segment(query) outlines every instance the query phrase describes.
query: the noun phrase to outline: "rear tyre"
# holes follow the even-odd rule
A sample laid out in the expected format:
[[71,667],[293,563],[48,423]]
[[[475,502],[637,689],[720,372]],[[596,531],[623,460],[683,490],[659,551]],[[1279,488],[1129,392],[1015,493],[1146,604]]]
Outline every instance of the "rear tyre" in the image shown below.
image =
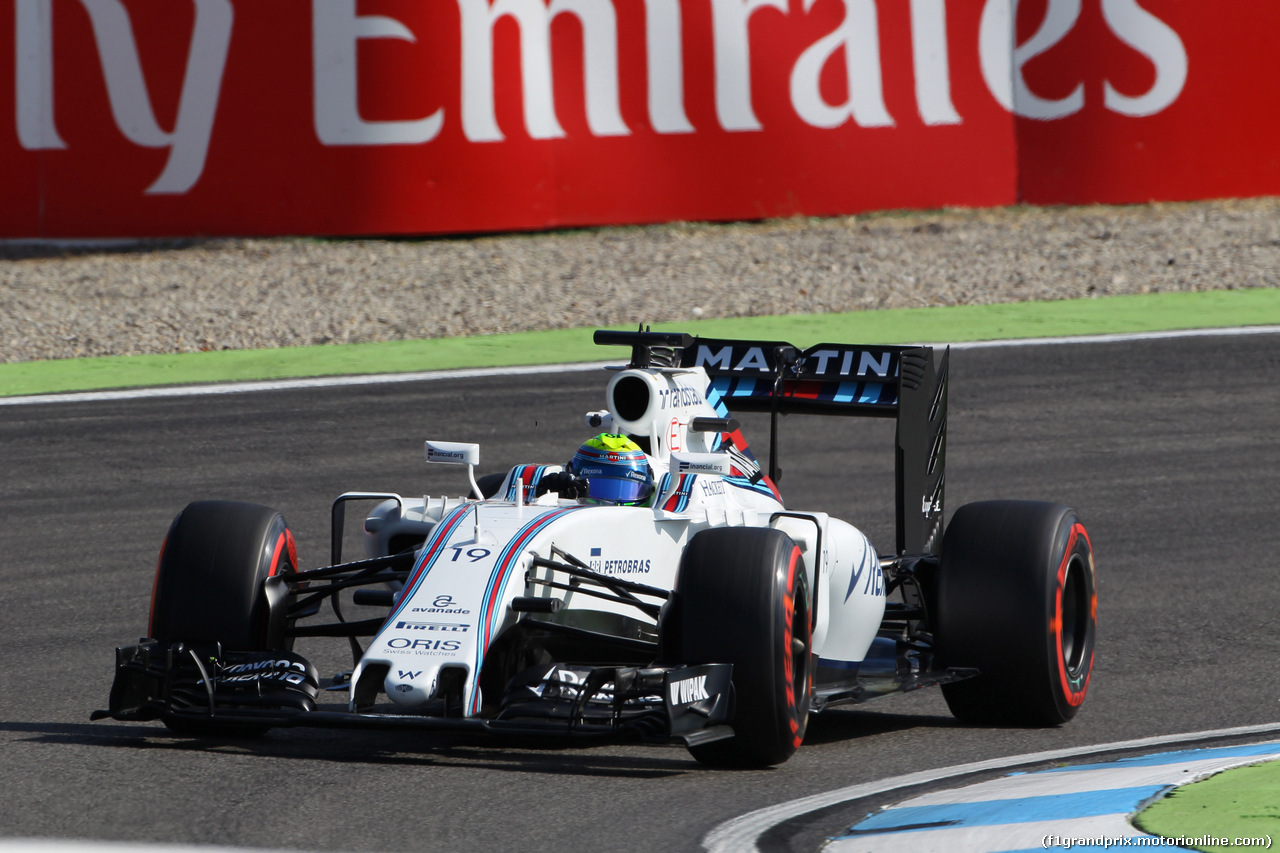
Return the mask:
[[943,539],[935,639],[940,657],[946,666],[978,668],[981,675],[941,687],[951,712],[963,722],[988,725],[1051,726],[1071,720],[1086,697],[1094,659],[1096,632],[1096,578],[1089,536],[1074,510],[1062,506],[1039,502],[997,501],[964,505],[954,515]]
[[[160,641],[192,643],[221,643],[224,650],[239,651],[289,650],[293,643],[284,637],[288,597],[271,602],[264,585],[268,577],[296,572],[297,560],[293,536],[280,512],[257,504],[223,501],[202,501],[189,504],[174,520],[162,548],[153,589],[149,636]],[[228,726],[166,716],[165,724],[183,734],[260,734],[267,726]]]
[[689,748],[696,760],[712,766],[758,767],[778,764],[788,759],[801,744],[806,730],[811,686],[809,596],[799,547],[783,532],[768,528],[728,528],[703,531],[692,539],[683,557],[673,597],[674,607],[663,627],[671,634],[665,645],[684,663],[731,663],[734,699],[731,723],[736,735],[732,738]]

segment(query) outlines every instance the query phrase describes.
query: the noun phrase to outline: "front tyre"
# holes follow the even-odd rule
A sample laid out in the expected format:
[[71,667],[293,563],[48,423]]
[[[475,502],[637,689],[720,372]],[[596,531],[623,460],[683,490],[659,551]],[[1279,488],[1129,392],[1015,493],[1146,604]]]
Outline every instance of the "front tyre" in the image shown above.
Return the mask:
[[[152,596],[149,636],[160,641],[193,644],[220,643],[226,651],[286,651],[293,643],[284,636],[289,596],[271,600],[266,589],[267,578],[296,572],[297,562],[295,541],[281,513],[267,507],[247,503],[224,501],[202,501],[189,504],[173,521],[160,553]],[[165,724],[182,734],[260,734],[266,726],[228,726],[166,715]]]
[[264,585],[268,577],[296,572],[296,546],[282,514],[265,506],[231,501],[198,501],[190,504],[176,517],[162,547],[152,597],[150,636],[161,641],[221,643],[225,649],[243,651],[289,649],[284,637],[283,602],[269,602]]
[[938,586],[938,609],[935,637],[939,654],[947,667],[977,667],[981,675],[941,687],[952,713],[963,722],[989,725],[1052,726],[1072,719],[1087,695],[1094,659],[1096,634],[1096,578],[1090,538],[1074,510],[1059,505],[1024,501],[993,501],[965,505],[955,513],[944,536]]
[[696,760],[713,766],[758,767],[780,764],[792,755],[804,739],[809,708],[811,638],[807,584],[799,547],[783,532],[769,528],[724,528],[704,531],[694,536],[684,554],[674,592],[675,605],[671,615],[669,647],[684,664],[733,663],[734,710],[730,721],[735,737],[689,748]]

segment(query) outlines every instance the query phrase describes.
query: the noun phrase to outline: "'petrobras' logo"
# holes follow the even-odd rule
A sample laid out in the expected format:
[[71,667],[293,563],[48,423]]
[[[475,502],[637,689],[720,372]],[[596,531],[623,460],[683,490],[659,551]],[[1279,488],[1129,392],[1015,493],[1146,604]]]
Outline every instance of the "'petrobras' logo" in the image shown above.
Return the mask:
[[645,558],[601,558],[600,548],[591,548],[591,555],[593,559],[589,560],[588,569],[606,574],[646,574],[650,572],[652,567],[652,560]]

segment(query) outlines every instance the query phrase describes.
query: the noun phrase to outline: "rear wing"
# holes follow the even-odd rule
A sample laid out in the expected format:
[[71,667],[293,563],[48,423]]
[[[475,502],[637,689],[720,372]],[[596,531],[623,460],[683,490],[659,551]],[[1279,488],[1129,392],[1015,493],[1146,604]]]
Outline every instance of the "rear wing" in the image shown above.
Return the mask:
[[944,510],[946,427],[949,349],[943,349],[935,362],[935,349],[925,346],[891,346],[824,343],[801,350],[786,342],[700,338],[678,333],[596,331],[595,343],[632,346],[632,367],[702,367],[711,379],[707,399],[718,408],[722,405],[730,412],[767,412],[771,414],[770,473],[776,475],[777,415],[798,413],[891,418],[896,419],[896,544],[898,554],[938,553]]

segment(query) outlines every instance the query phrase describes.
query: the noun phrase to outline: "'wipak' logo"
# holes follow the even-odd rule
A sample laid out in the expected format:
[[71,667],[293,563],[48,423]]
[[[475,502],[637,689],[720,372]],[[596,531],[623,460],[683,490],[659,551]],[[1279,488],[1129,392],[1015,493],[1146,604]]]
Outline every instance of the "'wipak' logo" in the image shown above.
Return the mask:
[[705,700],[710,698],[705,686],[707,676],[701,675],[669,683],[669,697],[672,705],[685,705]]

